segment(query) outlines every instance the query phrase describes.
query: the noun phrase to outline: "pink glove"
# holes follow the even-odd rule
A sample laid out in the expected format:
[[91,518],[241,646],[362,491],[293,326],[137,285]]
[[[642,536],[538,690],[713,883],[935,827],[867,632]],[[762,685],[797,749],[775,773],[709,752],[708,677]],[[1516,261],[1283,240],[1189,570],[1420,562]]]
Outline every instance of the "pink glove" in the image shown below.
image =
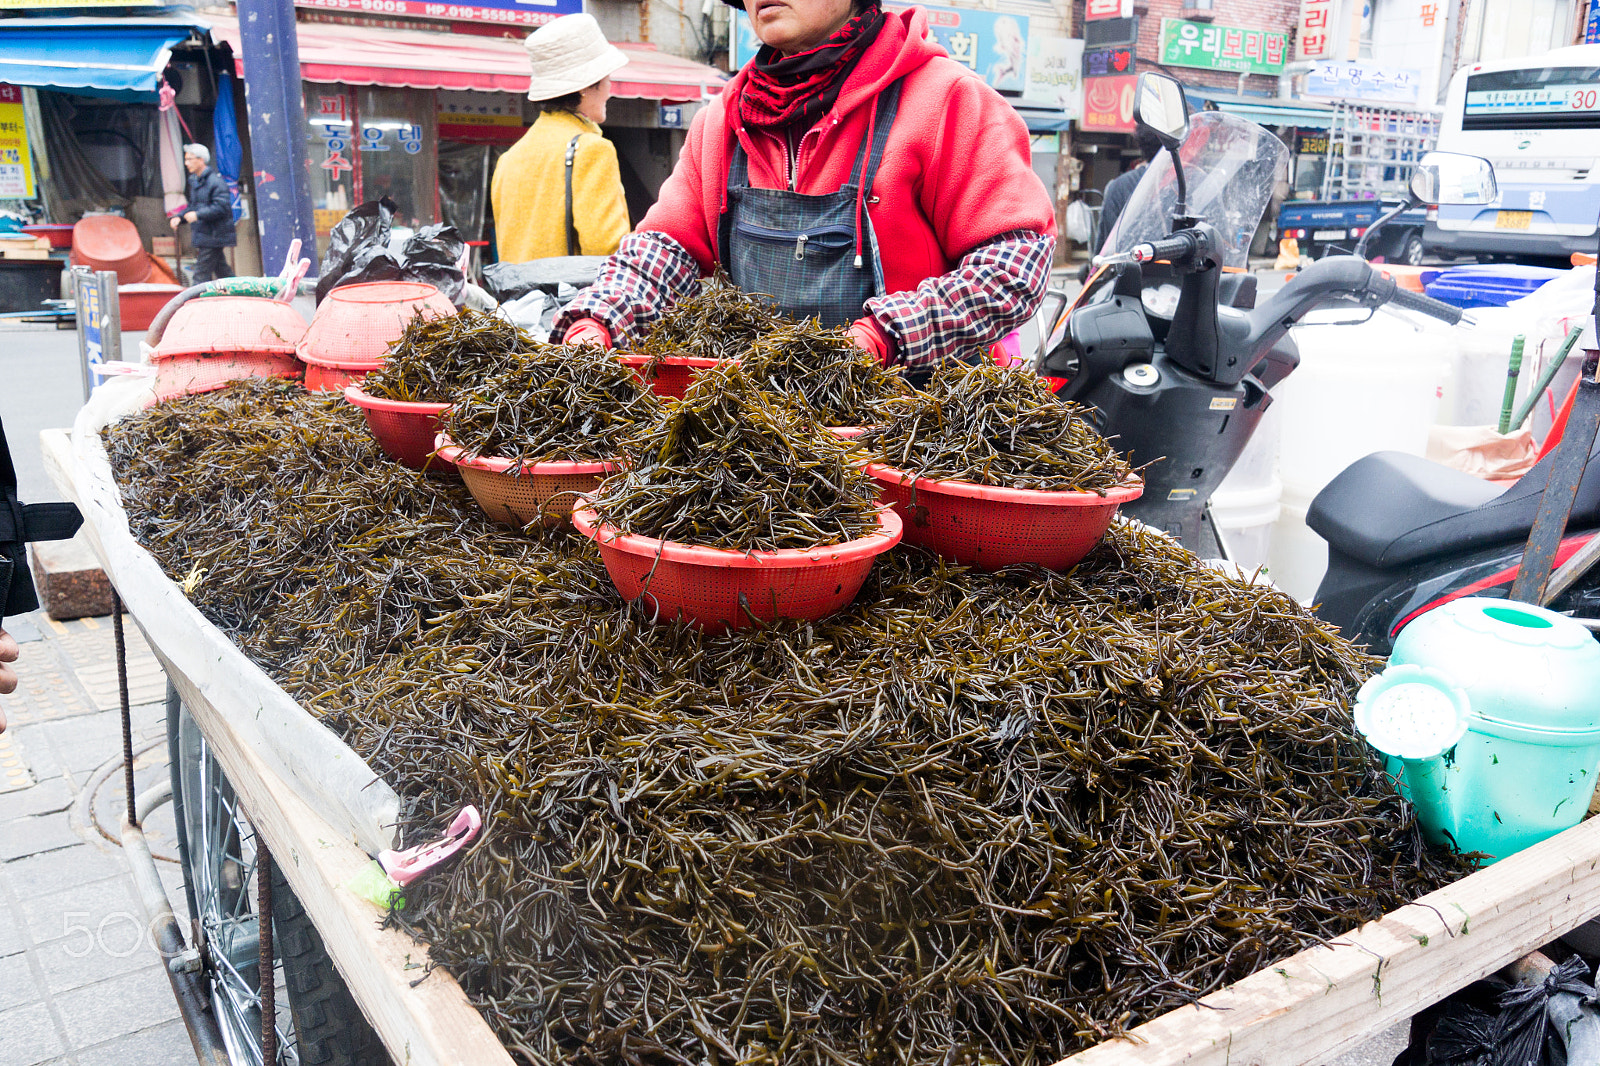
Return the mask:
[[612,348],[612,338],[608,329],[598,320],[591,318],[584,318],[576,321],[568,328],[563,337],[563,343],[568,345],[585,344],[598,345],[607,349]]
[[867,316],[856,320],[847,331],[850,338],[856,345],[876,358],[880,365],[887,366],[892,363],[895,355],[895,347],[893,342],[873,317]]

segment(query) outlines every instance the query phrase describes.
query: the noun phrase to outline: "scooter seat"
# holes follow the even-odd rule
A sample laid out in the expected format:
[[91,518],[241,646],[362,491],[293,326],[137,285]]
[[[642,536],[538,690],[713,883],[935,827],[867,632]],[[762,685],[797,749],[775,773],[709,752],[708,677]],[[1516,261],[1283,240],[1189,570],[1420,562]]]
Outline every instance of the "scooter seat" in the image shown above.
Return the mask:
[[[1307,513],[1307,525],[1341,553],[1375,568],[1389,569],[1435,555],[1459,552],[1527,538],[1548,477],[1550,455],[1503,492],[1481,479],[1416,456],[1397,452],[1379,452],[1362,458],[1344,470],[1317,495]],[[1586,477],[1574,506],[1572,522],[1590,521],[1600,509],[1600,477]]]

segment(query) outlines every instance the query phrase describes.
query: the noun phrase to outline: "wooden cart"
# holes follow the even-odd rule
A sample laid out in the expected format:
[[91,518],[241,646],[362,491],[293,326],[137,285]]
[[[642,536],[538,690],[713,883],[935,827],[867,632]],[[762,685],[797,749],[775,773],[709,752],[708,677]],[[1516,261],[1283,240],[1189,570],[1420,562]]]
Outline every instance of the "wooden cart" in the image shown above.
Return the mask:
[[[450,975],[424,969],[427,947],[399,931],[380,929],[380,911],[345,887],[376,851],[393,845],[398,807],[389,788],[206,621],[131,536],[98,434],[102,426],[143,405],[138,382],[109,382],[80,414],[73,430],[44,433],[45,464],[62,492],[81,507],[90,541],[133,618],[140,626],[316,927],[342,977],[395,1060],[405,1066],[488,1066],[513,1062]],[[1202,1000],[1141,1025],[1126,1039],[1107,1042],[1063,1060],[1060,1066],[1316,1066],[1600,914],[1600,820],[1591,820],[1332,941],[1297,954]]]

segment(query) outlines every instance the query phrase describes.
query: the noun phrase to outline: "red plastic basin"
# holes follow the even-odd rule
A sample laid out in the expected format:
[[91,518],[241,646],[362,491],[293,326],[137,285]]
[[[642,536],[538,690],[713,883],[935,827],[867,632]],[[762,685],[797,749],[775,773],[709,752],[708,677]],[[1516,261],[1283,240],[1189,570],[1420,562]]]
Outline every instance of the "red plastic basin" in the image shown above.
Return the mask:
[[588,501],[571,512],[575,530],[596,541],[612,581],[622,596],[629,601],[641,600],[656,622],[679,620],[714,633],[742,629],[782,619],[817,620],[846,606],[855,598],[876,557],[901,541],[902,521],[890,508],[879,509],[879,529],[863,538],[809,549],[741,552],[672,542],[627,534],[601,523]]
[[1066,569],[1076,564],[1101,540],[1119,506],[1141,496],[1144,484],[1136,480],[1106,493],[1011,489],[957,481],[914,479],[910,474],[882,464],[867,464],[863,470],[879,484],[881,501],[892,506],[904,521],[904,540],[961,564],[992,570],[1018,563],[1030,563],[1051,569]]

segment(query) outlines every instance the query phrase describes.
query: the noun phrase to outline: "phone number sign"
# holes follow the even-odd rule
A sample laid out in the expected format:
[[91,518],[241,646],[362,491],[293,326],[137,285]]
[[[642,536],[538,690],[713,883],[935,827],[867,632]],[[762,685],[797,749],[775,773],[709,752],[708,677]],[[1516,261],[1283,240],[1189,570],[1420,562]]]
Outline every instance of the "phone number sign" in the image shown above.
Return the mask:
[[295,6],[354,13],[533,26],[542,25],[564,15],[582,13],[584,0],[476,0],[472,3],[447,3],[430,0],[295,0]]

